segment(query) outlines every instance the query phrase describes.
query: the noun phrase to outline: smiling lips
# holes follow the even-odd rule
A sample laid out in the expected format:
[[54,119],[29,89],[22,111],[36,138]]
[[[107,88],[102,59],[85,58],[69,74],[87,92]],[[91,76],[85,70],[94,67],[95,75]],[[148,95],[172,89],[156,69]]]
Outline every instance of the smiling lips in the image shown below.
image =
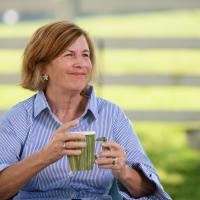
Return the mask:
[[72,73],[68,73],[75,76],[87,75],[84,73],[78,72],[74,72]]

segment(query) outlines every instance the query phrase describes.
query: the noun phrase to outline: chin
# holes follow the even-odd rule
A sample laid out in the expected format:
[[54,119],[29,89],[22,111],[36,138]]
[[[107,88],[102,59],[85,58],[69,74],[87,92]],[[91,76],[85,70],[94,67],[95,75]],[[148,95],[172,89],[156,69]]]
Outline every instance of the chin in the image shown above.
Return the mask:
[[68,90],[80,92],[86,87],[86,83],[85,85],[80,85],[82,86],[74,84],[73,86],[67,88]]

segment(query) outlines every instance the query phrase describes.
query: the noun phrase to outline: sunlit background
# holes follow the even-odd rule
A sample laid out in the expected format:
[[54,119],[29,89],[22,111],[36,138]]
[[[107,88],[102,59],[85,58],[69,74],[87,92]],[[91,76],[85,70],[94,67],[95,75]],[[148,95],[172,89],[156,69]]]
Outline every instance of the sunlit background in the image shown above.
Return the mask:
[[8,110],[11,106],[33,94],[32,92],[23,89],[19,86],[21,61],[23,49],[28,39],[37,28],[46,23],[57,20],[72,20],[88,31],[94,40],[97,48],[97,75],[93,84],[98,95],[121,106],[133,122],[134,128],[138,134],[145,149],[156,167],[166,191],[176,200],[200,200],[200,194],[200,141],[200,47],[200,0],[123,0],[44,0],[39,2],[28,0],[0,0],[0,117]]

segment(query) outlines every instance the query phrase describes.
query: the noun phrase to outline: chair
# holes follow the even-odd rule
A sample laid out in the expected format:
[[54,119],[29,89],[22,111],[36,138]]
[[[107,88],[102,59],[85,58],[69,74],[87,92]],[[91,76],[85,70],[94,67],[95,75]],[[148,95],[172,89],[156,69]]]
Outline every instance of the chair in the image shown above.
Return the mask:
[[119,194],[117,187],[117,182],[115,178],[112,185],[112,186],[109,192],[109,195],[111,195],[113,200],[123,200],[122,196]]
[[[115,178],[113,181],[113,183],[109,192],[109,195],[111,195],[113,200],[123,200],[122,196],[119,194],[117,187],[117,182]],[[8,200],[12,200],[13,197],[14,199],[14,196],[12,197]]]

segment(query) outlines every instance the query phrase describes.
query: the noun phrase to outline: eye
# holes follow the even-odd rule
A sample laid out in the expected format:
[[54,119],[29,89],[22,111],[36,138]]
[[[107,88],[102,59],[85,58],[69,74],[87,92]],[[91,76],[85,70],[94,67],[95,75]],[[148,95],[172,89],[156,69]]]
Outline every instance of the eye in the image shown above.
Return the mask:
[[68,53],[64,54],[64,57],[71,57],[72,55],[72,53]]
[[83,56],[84,57],[89,57],[89,54],[88,53],[84,53]]

